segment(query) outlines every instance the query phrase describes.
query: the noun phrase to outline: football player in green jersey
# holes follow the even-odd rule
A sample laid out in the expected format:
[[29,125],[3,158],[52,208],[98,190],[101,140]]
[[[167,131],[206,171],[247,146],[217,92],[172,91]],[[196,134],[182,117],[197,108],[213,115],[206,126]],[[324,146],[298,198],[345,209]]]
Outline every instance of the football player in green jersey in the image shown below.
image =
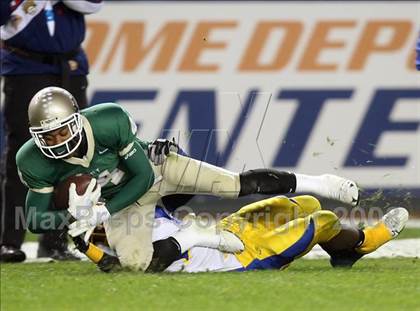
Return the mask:
[[[18,152],[16,159],[21,180],[29,187],[26,203],[26,210],[29,229],[34,232],[52,230],[68,225],[70,235],[75,236],[88,232],[97,225],[103,223],[106,231],[108,242],[118,255],[122,265],[137,270],[145,270],[152,260],[153,253],[158,253],[151,239],[154,211],[157,200],[168,194],[207,194],[231,198],[257,193],[264,194],[278,194],[295,192],[310,192],[347,203],[356,205],[359,199],[358,188],[354,182],[334,175],[311,176],[268,169],[251,170],[238,174],[170,151],[170,144],[163,147],[158,143],[150,144],[136,137],[136,125],[126,111],[119,105],[110,103],[100,104],[80,111],[73,96],[62,88],[50,87],[41,90],[31,100],[28,111],[32,139],[25,143]],[[94,178],[84,194],[78,195],[73,184],[69,190],[69,209],[64,211],[51,211],[50,207],[55,185],[70,176],[80,173],[91,174]],[[242,244],[234,237],[225,232],[223,238],[204,235],[201,246],[216,247],[233,252],[241,249]]]

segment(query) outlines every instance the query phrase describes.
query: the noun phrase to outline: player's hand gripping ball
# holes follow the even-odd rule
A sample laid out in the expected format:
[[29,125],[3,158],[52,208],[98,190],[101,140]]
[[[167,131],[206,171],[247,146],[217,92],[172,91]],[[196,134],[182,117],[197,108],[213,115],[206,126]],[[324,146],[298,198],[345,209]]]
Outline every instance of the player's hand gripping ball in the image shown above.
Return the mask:
[[58,184],[55,188],[54,193],[54,208],[57,210],[64,210],[69,208],[69,189],[71,184],[74,183],[76,187],[76,193],[79,195],[83,195],[86,191],[93,177],[88,174],[78,174],[69,177],[64,180]]
[[101,195],[101,187],[97,183],[96,179],[92,178],[87,187],[85,192],[82,194],[77,193],[75,183],[71,183],[69,189],[69,206],[68,211],[74,218],[78,219],[92,217],[97,212],[95,207],[97,204]]
[[[93,179],[92,175],[86,174],[79,174],[68,177],[64,180],[55,187],[54,196],[54,209],[59,210],[69,209],[69,196],[71,184],[74,184],[74,194],[80,197],[86,194],[91,183]],[[96,201],[96,197],[98,196],[98,192],[100,197],[100,186],[96,183],[91,192],[97,192],[94,196],[93,201]],[[99,203],[91,202],[96,204],[92,207],[97,211],[101,210],[101,208],[104,209],[103,203]],[[99,232],[103,240],[104,233],[102,227],[102,232],[100,229]],[[70,226],[70,229],[76,232],[77,230],[72,229],[71,227],[76,225],[73,222]],[[84,226],[84,221],[79,224]],[[72,215],[75,219],[74,215]]]

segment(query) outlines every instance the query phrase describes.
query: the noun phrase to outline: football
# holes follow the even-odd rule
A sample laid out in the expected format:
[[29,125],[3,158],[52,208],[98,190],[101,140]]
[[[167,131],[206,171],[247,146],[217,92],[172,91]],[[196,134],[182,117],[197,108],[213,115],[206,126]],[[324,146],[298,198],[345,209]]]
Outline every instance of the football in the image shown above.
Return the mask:
[[69,193],[69,188],[72,182],[76,184],[76,190],[77,194],[82,195],[86,190],[90,182],[93,177],[88,174],[77,174],[68,177],[61,182],[55,187],[54,194],[54,209],[59,210],[68,209]]

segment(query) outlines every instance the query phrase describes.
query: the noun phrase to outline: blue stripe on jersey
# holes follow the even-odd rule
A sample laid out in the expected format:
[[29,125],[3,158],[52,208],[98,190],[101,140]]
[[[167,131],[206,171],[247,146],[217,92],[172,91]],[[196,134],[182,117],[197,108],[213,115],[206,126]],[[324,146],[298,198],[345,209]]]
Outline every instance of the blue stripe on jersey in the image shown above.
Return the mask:
[[313,239],[315,231],[315,227],[313,219],[311,217],[310,223],[308,227],[305,231],[301,238],[294,244],[280,254],[274,255],[261,260],[257,259],[254,260],[246,267],[235,270],[237,271],[264,270],[273,269],[279,269],[293,261],[296,257],[303,253],[309,246]]
[[162,207],[158,205],[157,205],[155,209],[155,219],[160,218],[165,218],[170,220],[174,220],[174,218]]
[[417,40],[416,51],[416,66],[417,70],[419,70],[420,72],[420,34],[419,32],[419,36]]

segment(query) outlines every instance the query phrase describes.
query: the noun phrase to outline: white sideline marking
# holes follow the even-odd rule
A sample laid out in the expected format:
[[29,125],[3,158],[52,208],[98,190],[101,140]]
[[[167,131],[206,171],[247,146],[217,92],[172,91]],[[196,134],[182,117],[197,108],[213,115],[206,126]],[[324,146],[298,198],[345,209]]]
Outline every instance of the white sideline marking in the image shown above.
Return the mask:
[[[24,242],[21,249],[25,252],[26,256],[26,259],[24,263],[35,263],[52,262],[55,260],[51,258],[37,258],[38,242]],[[85,255],[81,253],[77,250],[72,248],[69,248],[75,255],[83,259],[88,259]]]
[[[363,220],[351,221],[350,219],[346,218],[340,218],[340,222],[344,224],[352,225],[356,225],[356,227],[359,223],[360,222],[364,222],[372,225],[373,224],[374,224],[379,220],[377,219]],[[405,228],[412,228],[417,229],[415,228],[420,228],[420,219],[415,219],[409,219],[406,224]]]
[[[365,256],[365,258],[385,258],[406,257],[411,258],[420,257],[420,239],[404,239],[400,240],[394,240],[387,243],[378,249],[374,252]],[[302,258],[309,259],[329,258],[328,254],[317,244],[308,254]]]
[[[397,240],[391,241],[384,245],[374,252],[364,257],[368,258],[389,258],[402,257],[411,258],[420,257],[420,239],[403,239],[401,240]],[[26,253],[27,257],[25,263],[42,262],[49,262],[54,261],[50,258],[36,258],[37,250],[38,246],[38,242],[25,242],[22,247],[22,250]],[[308,259],[312,259],[329,258],[328,254],[324,251],[317,245],[310,252],[302,258]],[[83,259],[87,259],[84,255],[77,251],[75,252]]]
[[409,219],[406,225],[406,228],[420,228],[420,219]]

